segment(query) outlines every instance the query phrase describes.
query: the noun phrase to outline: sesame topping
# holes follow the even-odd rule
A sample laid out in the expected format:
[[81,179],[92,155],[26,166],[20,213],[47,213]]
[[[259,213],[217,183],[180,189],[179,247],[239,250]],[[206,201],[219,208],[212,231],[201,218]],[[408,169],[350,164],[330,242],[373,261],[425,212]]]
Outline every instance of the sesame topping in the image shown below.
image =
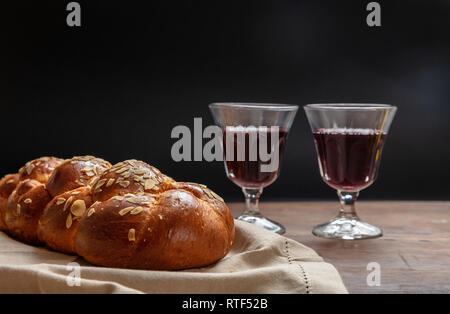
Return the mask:
[[130,182],[128,181],[123,181],[118,184],[125,188],[129,186]]
[[95,213],[95,209],[94,208],[90,208],[88,212],[87,217],[89,217]]
[[132,240],[134,242],[136,240],[135,235],[135,229],[131,228],[132,229],[129,229],[128,235],[128,239],[131,243]]
[[101,179],[101,181],[100,179],[96,185],[95,189],[99,189],[106,183],[107,179]]
[[66,224],[66,228],[69,229],[72,225],[72,221],[73,223],[72,219],[72,215],[69,213],[68,217],[67,215]]
[[143,211],[143,207],[140,206],[135,208],[129,213],[132,215],[136,215],[142,212]]
[[64,198],[57,198],[56,203],[56,205],[60,205],[66,201],[66,199]]
[[134,207],[127,207],[119,211],[119,215],[122,216],[123,216],[134,209]]
[[86,209],[86,206],[84,200],[76,200],[72,205],[70,210],[72,214],[76,217],[81,217],[84,213]]
[[70,196],[67,200],[63,208],[63,212],[64,211],[68,208],[71,203],[73,199],[73,196]]
[[120,168],[120,169],[115,171],[116,174],[120,174],[126,171],[127,169],[128,171],[128,167],[124,167]]
[[157,182],[156,182],[152,179],[148,179],[147,181],[146,179],[144,186],[145,190],[153,189],[155,186]]

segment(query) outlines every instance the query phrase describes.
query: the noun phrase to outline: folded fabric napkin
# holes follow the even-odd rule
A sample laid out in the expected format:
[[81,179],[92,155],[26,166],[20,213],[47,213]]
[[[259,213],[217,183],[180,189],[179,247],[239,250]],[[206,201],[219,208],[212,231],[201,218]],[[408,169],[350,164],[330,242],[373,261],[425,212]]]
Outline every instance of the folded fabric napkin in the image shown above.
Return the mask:
[[79,257],[62,254],[44,248],[30,246],[14,240],[4,233],[0,232],[0,293],[203,293],[217,293],[221,294],[234,293],[348,293],[336,269],[330,264],[326,263],[311,249],[297,242],[250,224],[236,220],[236,240],[230,253],[220,261],[207,267],[177,271],[148,271],[99,267],[89,264]]

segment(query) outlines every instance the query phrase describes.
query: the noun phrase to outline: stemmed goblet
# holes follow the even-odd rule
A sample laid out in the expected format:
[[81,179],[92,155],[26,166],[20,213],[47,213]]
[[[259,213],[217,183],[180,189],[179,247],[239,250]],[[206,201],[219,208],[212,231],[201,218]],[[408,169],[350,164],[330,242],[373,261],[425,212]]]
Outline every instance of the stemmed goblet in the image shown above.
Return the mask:
[[263,216],[259,209],[259,199],[264,188],[273,183],[279,175],[282,157],[286,143],[288,133],[299,106],[292,105],[249,103],[214,103],[209,106],[216,123],[223,131],[223,152],[226,174],[230,180],[242,188],[246,201],[246,208],[237,219],[258,225],[277,233],[284,233],[285,229],[282,225]]
[[314,140],[318,157],[319,167],[322,178],[330,187],[336,189],[341,205],[338,216],[330,221],[312,228],[314,235],[326,238],[334,238],[348,240],[374,238],[379,237],[383,234],[381,229],[360,220],[356,214],[355,203],[360,191],[371,185],[376,180],[383,147],[392,121],[396,111],[396,107],[390,105],[376,104],[311,104],[304,107],[309,122],[314,136]]

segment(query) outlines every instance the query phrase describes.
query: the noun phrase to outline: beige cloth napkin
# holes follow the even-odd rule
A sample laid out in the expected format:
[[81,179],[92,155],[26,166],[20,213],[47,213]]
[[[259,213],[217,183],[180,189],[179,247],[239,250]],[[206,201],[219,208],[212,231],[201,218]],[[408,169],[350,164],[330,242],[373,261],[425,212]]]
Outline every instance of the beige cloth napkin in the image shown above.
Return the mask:
[[207,267],[180,271],[147,271],[109,268],[92,266],[79,257],[62,254],[42,248],[30,246],[16,241],[0,231],[0,293],[204,293],[348,293],[336,269],[330,264],[326,263],[311,249],[297,242],[241,221],[236,221],[236,240],[230,253],[220,261]]

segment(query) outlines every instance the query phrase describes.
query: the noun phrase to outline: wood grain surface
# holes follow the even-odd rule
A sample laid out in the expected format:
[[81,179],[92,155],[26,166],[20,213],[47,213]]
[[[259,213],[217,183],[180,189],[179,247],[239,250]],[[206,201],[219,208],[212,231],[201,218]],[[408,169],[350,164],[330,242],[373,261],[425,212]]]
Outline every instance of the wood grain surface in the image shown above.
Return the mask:
[[[358,201],[357,206],[357,212],[362,219],[383,229],[384,234],[382,238],[367,240],[348,241],[323,239],[313,236],[311,232],[313,226],[329,220],[337,214],[338,202],[262,202],[260,207],[263,214],[270,218],[283,224],[287,228],[286,236],[312,248],[328,262],[333,264],[339,271],[347,288],[350,293],[450,293],[450,202],[379,201],[375,202]],[[369,286],[366,281],[370,271],[366,269],[369,262],[377,262],[380,266],[381,282],[379,286]],[[235,218],[244,207],[244,203],[229,203]]]

